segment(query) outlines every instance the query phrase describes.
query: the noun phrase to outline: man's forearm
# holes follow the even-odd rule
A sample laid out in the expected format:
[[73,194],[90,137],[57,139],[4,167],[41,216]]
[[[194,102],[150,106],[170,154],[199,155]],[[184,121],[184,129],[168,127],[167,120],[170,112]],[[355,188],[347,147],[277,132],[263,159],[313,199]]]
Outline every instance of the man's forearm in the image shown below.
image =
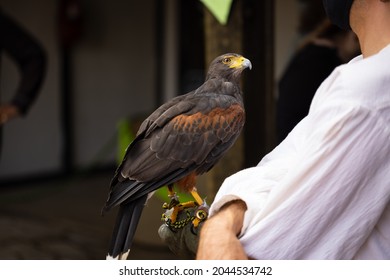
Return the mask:
[[247,208],[245,203],[241,200],[235,200],[224,205],[217,214],[216,213],[213,217],[206,221],[201,231],[197,254],[197,259],[246,259],[248,258],[242,246],[237,237],[241,231],[243,224],[245,212]]

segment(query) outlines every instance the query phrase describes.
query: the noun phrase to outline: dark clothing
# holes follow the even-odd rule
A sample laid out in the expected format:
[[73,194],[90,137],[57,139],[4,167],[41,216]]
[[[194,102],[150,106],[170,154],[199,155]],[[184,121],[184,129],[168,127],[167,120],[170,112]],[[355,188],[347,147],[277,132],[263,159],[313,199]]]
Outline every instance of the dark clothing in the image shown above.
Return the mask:
[[[16,23],[12,19],[7,16],[0,10],[0,67],[1,65],[1,55],[3,51],[8,54],[18,67],[20,74],[20,80],[16,91],[9,103],[17,107],[22,115],[25,115],[37,96],[46,72],[46,55],[43,49],[38,42]],[[0,125],[0,153],[1,155],[2,139],[2,128]],[[0,106],[2,102],[0,93]]]
[[308,114],[309,109],[313,96],[320,85],[338,65],[342,64],[335,48],[313,45],[315,44],[309,44],[297,52],[293,57],[279,82],[279,98],[277,104],[277,123],[278,141],[281,142],[296,125],[300,121]]
[[35,99],[44,77],[46,70],[46,55],[43,49],[37,41],[10,18],[0,11],[0,53],[6,52],[17,65],[20,71],[21,78],[17,90],[10,103],[18,107],[21,113],[22,114],[26,114],[29,108]]

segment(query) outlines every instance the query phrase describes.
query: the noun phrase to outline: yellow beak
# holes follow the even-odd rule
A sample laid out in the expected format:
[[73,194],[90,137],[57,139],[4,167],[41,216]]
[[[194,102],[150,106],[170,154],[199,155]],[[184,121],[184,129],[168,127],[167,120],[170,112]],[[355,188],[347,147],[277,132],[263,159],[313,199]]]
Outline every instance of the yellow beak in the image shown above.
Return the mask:
[[252,65],[250,60],[246,58],[241,56],[242,57],[235,57],[233,60],[233,61],[229,67],[232,68],[236,68],[234,69],[241,68],[247,68],[252,69]]

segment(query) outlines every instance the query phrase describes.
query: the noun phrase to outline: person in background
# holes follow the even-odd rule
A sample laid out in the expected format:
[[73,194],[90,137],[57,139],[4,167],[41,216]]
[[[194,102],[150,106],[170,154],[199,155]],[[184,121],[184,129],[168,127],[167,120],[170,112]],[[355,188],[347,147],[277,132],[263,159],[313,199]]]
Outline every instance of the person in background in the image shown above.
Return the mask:
[[18,67],[20,74],[20,78],[18,86],[11,100],[4,102],[0,99],[0,150],[1,148],[1,127],[8,122],[18,117],[26,115],[31,106],[36,99],[45,76],[46,71],[47,59],[45,51],[39,42],[31,35],[0,9],[0,54],[6,53],[15,63]]
[[356,36],[351,30],[344,30],[332,24],[328,19],[324,19],[322,23],[312,32],[306,36],[304,42],[292,58],[286,68],[278,84],[277,117],[277,136],[279,144],[297,124],[308,114],[310,105],[314,95],[317,89],[320,85],[336,67],[350,60],[360,53],[359,44]]

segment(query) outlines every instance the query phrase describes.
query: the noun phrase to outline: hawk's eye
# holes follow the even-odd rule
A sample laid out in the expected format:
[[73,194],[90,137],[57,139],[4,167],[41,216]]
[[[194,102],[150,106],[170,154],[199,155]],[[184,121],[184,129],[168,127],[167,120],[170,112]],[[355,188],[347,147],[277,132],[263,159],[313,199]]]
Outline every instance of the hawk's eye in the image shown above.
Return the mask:
[[223,61],[224,64],[227,64],[231,62],[231,58],[224,58]]

